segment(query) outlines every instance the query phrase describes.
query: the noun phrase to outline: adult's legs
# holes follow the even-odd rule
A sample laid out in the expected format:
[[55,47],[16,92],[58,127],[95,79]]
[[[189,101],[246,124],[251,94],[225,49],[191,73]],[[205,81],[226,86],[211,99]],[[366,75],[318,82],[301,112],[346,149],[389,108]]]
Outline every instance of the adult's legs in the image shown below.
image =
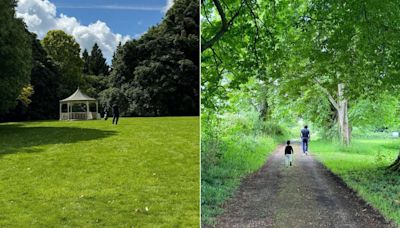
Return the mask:
[[302,139],[302,145],[303,155],[305,153],[306,149],[306,140],[304,139]]
[[305,151],[307,154],[308,150],[308,138],[305,142]]
[[116,116],[116,124],[115,122],[116,126],[118,124],[119,116]]
[[113,125],[116,119],[116,116],[114,114],[113,118],[112,123]]

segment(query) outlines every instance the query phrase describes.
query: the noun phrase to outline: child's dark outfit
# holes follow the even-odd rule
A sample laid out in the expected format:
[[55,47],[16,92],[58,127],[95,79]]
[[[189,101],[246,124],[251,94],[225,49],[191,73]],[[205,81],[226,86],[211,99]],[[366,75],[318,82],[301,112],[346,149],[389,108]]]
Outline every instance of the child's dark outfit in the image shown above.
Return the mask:
[[294,151],[293,150],[292,146],[288,145],[285,148],[285,165],[288,166],[288,165],[292,166],[292,155]]

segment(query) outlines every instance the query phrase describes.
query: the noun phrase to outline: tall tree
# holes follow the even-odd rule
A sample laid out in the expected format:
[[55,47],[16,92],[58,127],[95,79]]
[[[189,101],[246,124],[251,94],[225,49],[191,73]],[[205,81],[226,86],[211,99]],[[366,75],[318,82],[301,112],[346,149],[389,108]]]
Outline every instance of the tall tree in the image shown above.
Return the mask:
[[1,99],[0,106],[0,114],[6,112],[17,104],[17,99],[20,94],[23,87],[29,83],[30,75],[32,54],[31,53],[30,39],[25,30],[25,25],[22,20],[15,17],[16,0],[5,0],[0,2],[0,56],[0,95]]
[[[287,66],[293,70],[293,74],[286,74],[286,80],[304,91],[313,90],[319,90],[323,92],[335,110],[341,139],[344,144],[349,144],[351,136],[351,127],[348,116],[348,105],[355,102],[361,96],[376,96],[383,88],[392,89],[399,86],[398,69],[396,58],[393,54],[400,49],[396,38],[400,33],[396,28],[399,26],[400,21],[390,13],[385,17],[376,16],[383,12],[400,12],[398,6],[392,1],[384,1],[378,5],[371,2],[361,2],[357,1],[345,2],[338,2],[314,1],[313,5],[307,5],[306,10],[298,21],[298,28],[296,32],[299,38],[293,41],[298,49],[287,49],[291,54],[291,58],[296,60]],[[379,35],[371,37],[371,31]],[[372,17],[375,23],[369,23]]]
[[[153,27],[138,40],[129,41],[117,50],[112,61],[112,72],[110,76],[110,82],[111,88],[102,92],[102,104],[112,100],[125,100],[125,114],[130,115],[151,116],[174,115],[199,115],[199,76],[198,72],[199,64],[199,16],[198,1],[184,0],[177,0],[167,13],[165,19],[158,25]],[[125,95],[127,99],[119,99],[121,93]]]
[[84,77],[82,79],[80,87],[85,90],[87,94],[93,97],[99,97],[100,92],[107,89],[109,80],[108,76],[109,74],[109,67],[106,62],[106,60],[96,42],[91,51],[90,56],[86,48],[82,54],[82,59],[84,63],[83,70]]
[[90,59],[87,49],[84,49],[83,53],[82,54],[82,59],[84,64],[83,67],[83,74],[89,74],[89,57]]
[[108,75],[109,73],[109,67],[106,62],[106,59],[104,58],[101,50],[97,44],[96,42],[92,48],[91,53],[89,57],[88,66],[88,74],[97,75],[95,76],[102,75]]
[[42,41],[43,46],[49,55],[60,68],[63,76],[62,81],[63,81],[63,85],[60,89],[61,94],[64,96],[70,95],[79,85],[81,82],[81,77],[83,65],[83,61],[80,57],[80,47],[73,37],[60,30],[50,30],[46,35]]
[[48,55],[35,34],[31,33],[33,60],[33,67],[31,73],[31,83],[34,88],[35,92],[31,97],[32,103],[28,106],[27,115],[29,119],[57,119],[59,114],[59,100],[64,98],[59,91],[60,87],[63,87],[62,75],[60,69]]

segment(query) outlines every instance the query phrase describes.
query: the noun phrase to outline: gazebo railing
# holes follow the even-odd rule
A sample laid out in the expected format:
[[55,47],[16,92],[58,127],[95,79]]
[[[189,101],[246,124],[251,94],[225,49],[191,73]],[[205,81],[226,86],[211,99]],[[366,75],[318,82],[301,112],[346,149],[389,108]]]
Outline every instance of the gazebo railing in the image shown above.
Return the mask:
[[63,112],[61,113],[60,114],[60,120],[69,120],[74,119],[79,120],[96,119],[98,118],[98,114],[95,112],[87,112],[89,113],[83,112],[71,112],[69,113]]

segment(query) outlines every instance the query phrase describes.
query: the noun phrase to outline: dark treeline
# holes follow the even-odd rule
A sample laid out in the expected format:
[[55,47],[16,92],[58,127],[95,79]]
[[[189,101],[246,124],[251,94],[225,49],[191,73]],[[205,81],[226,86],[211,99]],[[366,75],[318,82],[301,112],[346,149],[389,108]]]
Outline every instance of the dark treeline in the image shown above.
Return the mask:
[[133,40],[118,48],[112,61],[112,71],[109,78],[109,88],[101,92],[100,100],[104,106],[117,102],[126,115],[135,116],[188,115],[198,115],[199,109],[199,41],[198,37],[199,29],[199,20],[198,1],[186,0],[175,1],[174,6],[168,11],[165,18],[161,24],[152,28],[138,40]]
[[0,64],[0,94],[2,98],[0,105],[0,121],[13,121],[43,119],[57,119],[59,114],[59,101],[73,93],[78,86],[87,94],[98,99],[101,110],[108,108],[117,102],[124,116],[164,116],[199,115],[199,18],[198,1],[186,0],[176,0],[174,6],[169,10],[161,23],[151,28],[140,38],[118,46],[113,56],[112,65],[108,65],[99,46],[95,43],[91,50],[84,50],[81,57],[79,53],[81,49],[72,36],[60,31],[49,31],[44,40],[38,40],[36,34],[28,32],[22,20],[15,17],[16,0],[7,0],[0,3],[1,21],[0,28],[0,56],[2,60]]

